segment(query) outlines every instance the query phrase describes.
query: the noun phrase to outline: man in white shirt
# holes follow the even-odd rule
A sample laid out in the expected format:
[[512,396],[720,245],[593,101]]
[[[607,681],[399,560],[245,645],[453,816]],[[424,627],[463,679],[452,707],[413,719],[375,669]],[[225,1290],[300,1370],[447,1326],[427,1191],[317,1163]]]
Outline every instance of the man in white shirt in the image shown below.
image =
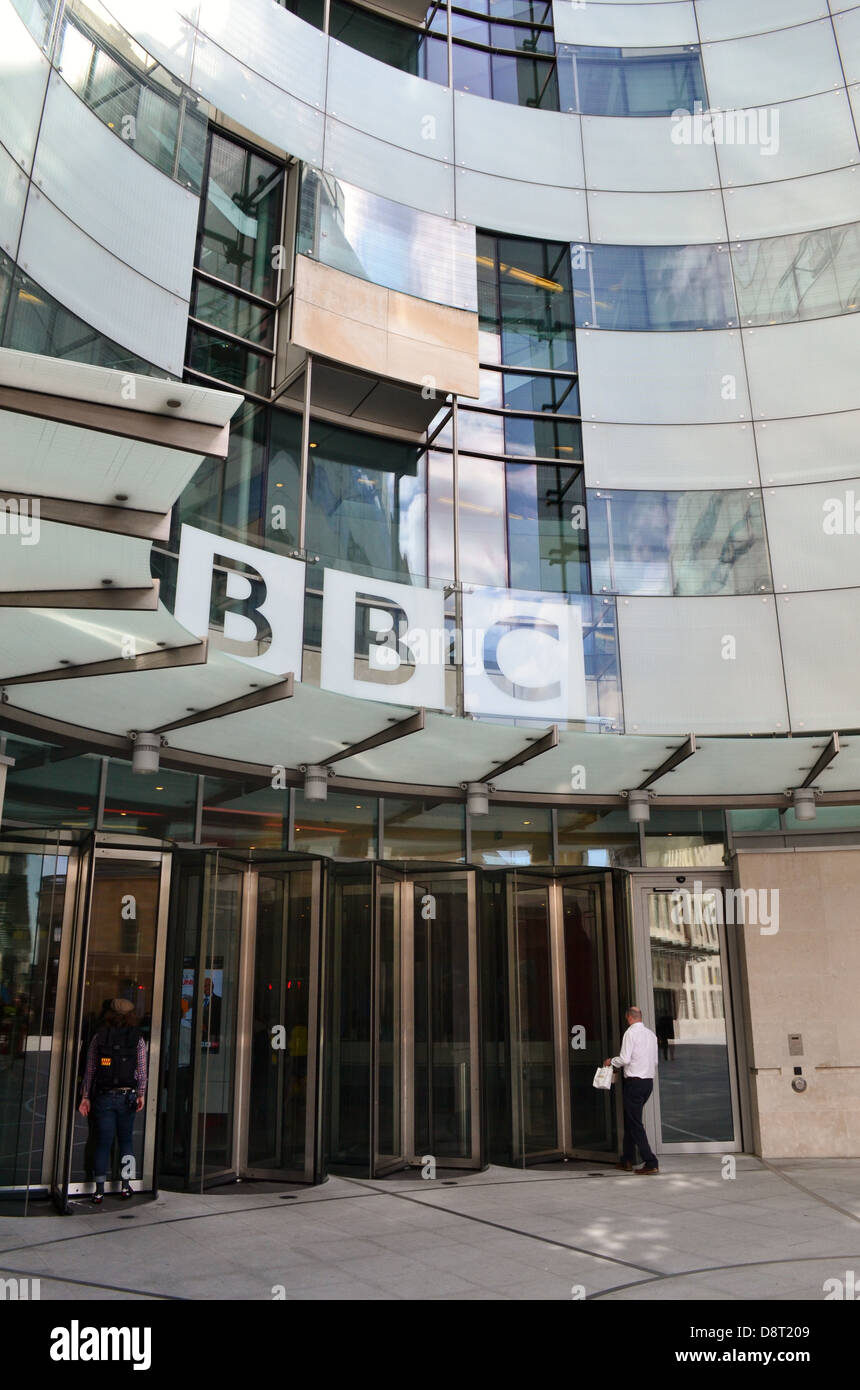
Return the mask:
[[642,1119],[644,1105],[652,1094],[658,1056],[658,1041],[656,1035],[643,1024],[641,1009],[632,1005],[625,1014],[628,1026],[624,1034],[619,1056],[605,1059],[604,1065],[623,1069],[623,1099],[624,1129],[622,1155],[618,1167],[625,1171],[633,1171],[637,1146],[643,1161],[643,1166],[635,1170],[638,1175],[650,1175],[659,1173],[658,1159],[650,1147]]

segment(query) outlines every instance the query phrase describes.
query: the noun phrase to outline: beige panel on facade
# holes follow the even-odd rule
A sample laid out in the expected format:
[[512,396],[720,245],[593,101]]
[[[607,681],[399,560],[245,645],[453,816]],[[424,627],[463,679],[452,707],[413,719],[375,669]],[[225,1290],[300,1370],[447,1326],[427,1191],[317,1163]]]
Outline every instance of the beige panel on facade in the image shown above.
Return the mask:
[[[742,890],[753,890],[766,909],[752,922],[748,896],[745,925],[727,927],[742,934],[747,986],[750,1083],[755,1129],[755,1149],[764,1157],[860,1157],[860,1018],[856,997],[860,966],[860,935],[857,931],[856,895],[860,877],[860,848],[737,853],[736,882]],[[793,1091],[794,1067],[800,1067],[808,1088],[801,1093]],[[802,1053],[791,1055],[788,1035],[801,1035]],[[763,930],[765,916],[774,920]]]
[[296,258],[291,340],[314,354],[389,378],[423,387],[431,377],[436,391],[474,397],[478,395],[478,314],[408,296],[323,265],[301,255]]

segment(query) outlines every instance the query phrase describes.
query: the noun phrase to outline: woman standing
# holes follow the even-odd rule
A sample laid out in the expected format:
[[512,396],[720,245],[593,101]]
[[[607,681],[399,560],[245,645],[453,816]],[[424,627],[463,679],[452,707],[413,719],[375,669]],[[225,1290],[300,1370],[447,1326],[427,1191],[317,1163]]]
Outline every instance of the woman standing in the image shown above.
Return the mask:
[[79,1112],[86,1117],[92,1110],[96,1131],[95,1160],[94,1164],[96,1188],[92,1203],[99,1205],[103,1202],[105,1180],[112,1144],[116,1137],[120,1149],[123,1199],[132,1197],[131,1178],[134,1171],[133,1134],[135,1114],[143,1109],[147,1074],[146,1043],[134,1020],[134,1005],[126,999],[116,997],[111,1003],[89,1046],[82,1085]]

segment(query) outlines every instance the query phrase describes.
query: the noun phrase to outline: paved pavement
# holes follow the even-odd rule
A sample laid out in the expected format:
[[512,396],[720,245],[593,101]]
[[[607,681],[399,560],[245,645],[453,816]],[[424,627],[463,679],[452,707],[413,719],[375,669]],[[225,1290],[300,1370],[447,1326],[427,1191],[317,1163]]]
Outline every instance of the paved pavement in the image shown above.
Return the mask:
[[444,1172],[425,1182],[417,1172],[377,1181],[333,1177],[317,1188],[255,1183],[203,1194],[166,1193],[126,1204],[108,1196],[99,1210],[82,1201],[72,1216],[0,1217],[0,1276],[40,1277],[42,1300],[166,1299],[293,1300],[704,1300],[825,1301],[824,1281],[854,1279],[860,1294],[860,1159],[763,1162],[738,1155],[735,1178],[723,1177],[726,1160],[717,1155],[665,1158],[660,1176],[644,1179],[599,1165],[574,1163],[524,1171],[494,1167],[483,1173]]

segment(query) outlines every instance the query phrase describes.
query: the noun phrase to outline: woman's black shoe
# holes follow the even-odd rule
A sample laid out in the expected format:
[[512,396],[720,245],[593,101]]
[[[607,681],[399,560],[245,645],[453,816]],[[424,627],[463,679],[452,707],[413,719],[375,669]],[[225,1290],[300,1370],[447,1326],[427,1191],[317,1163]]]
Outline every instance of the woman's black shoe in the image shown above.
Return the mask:
[[96,1191],[93,1195],[91,1199],[93,1205],[101,1205],[104,1200],[104,1196],[103,1192]]
[[133,1190],[129,1184],[123,1184],[121,1191],[121,1197],[124,1199],[131,1199],[134,1195]]

